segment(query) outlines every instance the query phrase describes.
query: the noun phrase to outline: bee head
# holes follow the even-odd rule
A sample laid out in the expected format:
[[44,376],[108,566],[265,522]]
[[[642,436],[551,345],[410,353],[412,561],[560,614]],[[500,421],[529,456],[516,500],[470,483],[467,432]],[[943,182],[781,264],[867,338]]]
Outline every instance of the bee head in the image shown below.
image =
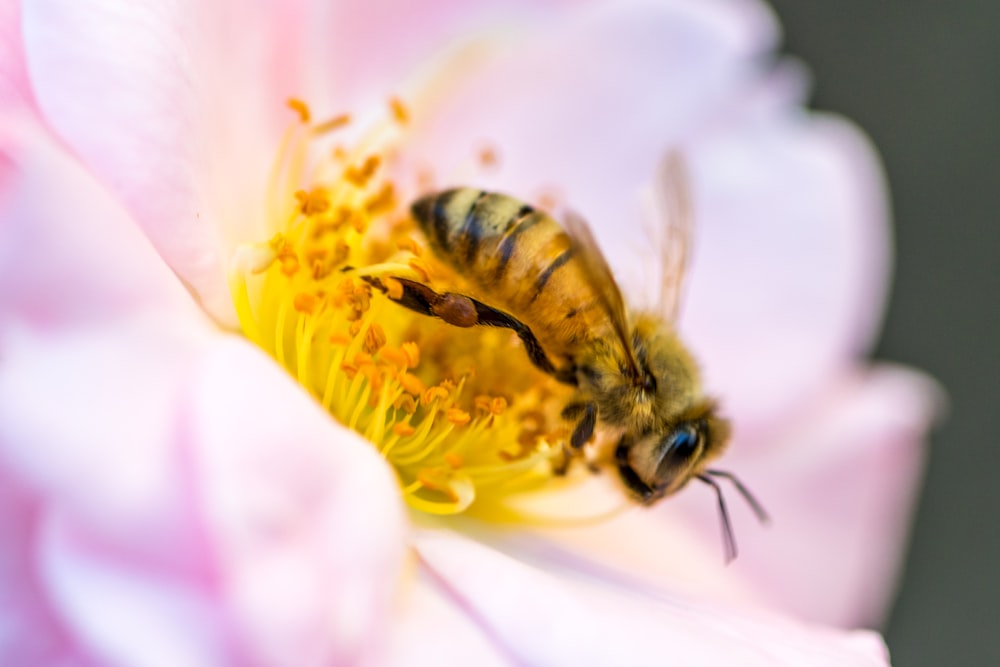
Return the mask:
[[722,453],[730,434],[729,422],[715,414],[714,402],[702,400],[680,419],[660,432],[650,432],[636,439],[627,434],[623,436],[615,453],[620,474],[627,488],[641,502],[648,505],[683,488],[690,479],[696,478],[712,487],[716,493],[723,533],[726,562],[733,560],[737,553],[736,545],[728,512],[718,478],[729,479],[763,524],[769,521],[766,511],[745,486],[732,473],[707,468],[708,464]]
[[676,418],[656,429],[637,437],[626,435],[619,444],[616,454],[619,471],[626,486],[642,502],[647,504],[678,491],[693,477],[700,475],[709,463],[720,455],[728,441],[730,430],[729,422],[716,414],[715,402],[703,398]]

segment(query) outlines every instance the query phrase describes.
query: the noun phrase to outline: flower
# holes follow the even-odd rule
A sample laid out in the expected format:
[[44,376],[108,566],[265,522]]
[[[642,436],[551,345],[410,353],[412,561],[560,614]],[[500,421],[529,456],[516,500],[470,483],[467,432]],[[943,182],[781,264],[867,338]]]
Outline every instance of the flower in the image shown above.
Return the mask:
[[[223,3],[185,7],[141,2],[97,8],[57,1],[0,4],[0,531],[0,656],[5,664],[344,664],[484,661],[535,664],[597,664],[669,653],[675,663],[883,664],[884,650],[876,635],[810,626],[782,613],[847,627],[877,622],[890,590],[929,411],[930,384],[909,370],[860,367],[884,298],[887,247],[883,193],[871,149],[846,122],[801,111],[802,72],[791,63],[767,61],[777,32],[769,13],[754,2],[414,7],[401,3],[284,4],[280,10]],[[238,335],[227,272],[239,248],[266,241],[268,171],[289,118],[288,94],[357,114],[383,113],[390,93],[412,101],[412,117],[396,170],[414,175],[426,164],[443,180],[484,144],[496,149],[497,167],[468,177],[533,198],[549,187],[588,216],[629,296],[644,295],[635,261],[642,186],[667,147],[681,146],[691,161],[699,230],[682,328],[738,427],[727,464],[754,486],[776,518],[774,530],[755,532],[737,511],[742,555],[734,567],[723,569],[711,504],[693,491],[588,530],[503,529],[468,521],[430,522],[405,511],[395,474],[367,441],[335,422],[272,359]]]

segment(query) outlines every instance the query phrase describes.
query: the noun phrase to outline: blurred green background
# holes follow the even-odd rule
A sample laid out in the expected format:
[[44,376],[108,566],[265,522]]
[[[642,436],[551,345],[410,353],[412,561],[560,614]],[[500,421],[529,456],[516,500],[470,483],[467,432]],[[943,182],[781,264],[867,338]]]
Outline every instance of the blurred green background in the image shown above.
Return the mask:
[[944,384],[950,399],[950,413],[934,435],[926,483],[918,511],[902,588],[885,632],[895,666],[1000,665],[1000,411],[998,385],[1000,370],[1000,184],[1000,3],[995,0],[962,0],[952,3],[922,0],[771,0],[785,28],[785,51],[804,59],[816,77],[812,106],[842,112],[867,130],[882,153],[891,186],[896,220],[897,262],[892,299],[877,357],[923,368]]

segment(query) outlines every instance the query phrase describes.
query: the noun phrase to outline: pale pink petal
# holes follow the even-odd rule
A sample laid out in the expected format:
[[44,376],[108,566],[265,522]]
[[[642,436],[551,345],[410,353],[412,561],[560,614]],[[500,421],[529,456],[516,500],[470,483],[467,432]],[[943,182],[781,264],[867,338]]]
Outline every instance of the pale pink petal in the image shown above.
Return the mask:
[[727,412],[734,417],[738,430],[754,429],[784,416],[823,389],[826,379],[868,349],[877,331],[888,287],[889,223],[884,182],[877,157],[868,142],[853,126],[836,117],[798,114],[787,111],[767,117],[751,116],[735,120],[700,142],[691,159],[698,227],[697,244],[682,316],[682,330],[704,365],[709,387],[720,393]]
[[0,665],[36,665],[40,667],[61,664],[69,664],[68,659],[73,652],[72,643],[53,613],[36,576],[37,530],[40,502],[16,480],[0,468],[0,567]]
[[393,623],[384,639],[384,664],[396,667],[414,667],[448,665],[511,665],[511,657],[489,632],[476,621],[466,606],[459,603],[441,587],[438,580],[424,567],[414,567],[412,576],[406,581],[399,592]]
[[218,558],[219,582],[230,605],[240,639],[251,655],[270,665],[307,665],[348,664],[376,654],[388,622],[389,604],[398,585],[404,549],[404,517],[395,476],[370,444],[334,422],[298,388],[290,377],[247,345],[228,343],[211,352],[191,396],[191,426],[197,434],[198,448],[191,453],[199,473],[197,493],[201,499],[210,540]]
[[[231,655],[270,660],[272,664],[305,664],[310,656],[363,657],[382,628],[387,600],[395,586],[404,542],[403,517],[392,473],[369,445],[333,422],[283,371],[244,341],[215,334],[137,228],[73,162],[28,126],[17,134],[6,124],[0,145],[7,173],[0,199],[0,243],[4,291],[0,296],[0,468],[23,490],[11,510],[24,521],[11,537],[38,541],[38,559],[25,558],[29,543],[14,543],[11,566],[27,579],[0,619],[11,624],[58,619],[39,629],[40,648],[15,646],[16,651],[58,652],[62,646],[58,626],[81,653],[112,664],[221,664]],[[51,181],[59,183],[61,198],[46,190]]]
[[843,633],[804,625],[769,614],[712,607],[672,594],[649,595],[646,591],[583,578],[562,578],[555,572],[542,572],[471,540],[447,533],[420,531],[415,542],[423,564],[444,589],[504,648],[516,664],[569,664],[578,665],[637,664],[658,660],[687,665],[887,665],[886,649],[876,634],[864,632]]
[[[504,189],[523,198],[536,199],[543,190],[553,190],[590,220],[612,255],[622,243],[615,229],[637,230],[640,217],[639,187],[648,182],[666,148],[697,138],[692,135],[725,116],[763,70],[759,58],[775,45],[777,32],[772,16],[758,3],[619,2],[588,5],[505,39],[497,39],[480,53],[460,54],[453,79],[434,91],[438,96],[416,107],[414,152],[435,169],[436,185],[463,183]],[[499,164],[495,169],[472,171],[464,169],[484,146],[497,149]]]
[[201,320],[188,295],[147,239],[133,224],[128,215],[106,190],[31,119],[17,115],[0,117],[0,305],[0,332],[16,318],[34,326],[51,328],[72,323],[99,322],[127,313],[134,314],[151,310],[172,310],[177,323]]
[[[782,610],[810,620],[845,627],[876,627],[882,622],[892,595],[912,516],[914,498],[925,458],[924,439],[941,393],[925,376],[895,367],[880,367],[842,377],[809,405],[752,437],[762,439],[757,448],[743,448],[743,436],[738,434],[731,455],[719,467],[734,471],[758,496],[774,518],[771,527],[761,527],[736,493],[727,492],[741,554],[729,568],[756,587],[761,599]],[[687,514],[688,527],[709,543],[719,543],[718,519],[709,492],[693,485],[657,510],[673,520]]]
[[26,107],[34,103],[28,75],[25,67],[23,45],[21,34],[21,10],[19,0],[0,0],[0,111],[8,112],[15,107]]

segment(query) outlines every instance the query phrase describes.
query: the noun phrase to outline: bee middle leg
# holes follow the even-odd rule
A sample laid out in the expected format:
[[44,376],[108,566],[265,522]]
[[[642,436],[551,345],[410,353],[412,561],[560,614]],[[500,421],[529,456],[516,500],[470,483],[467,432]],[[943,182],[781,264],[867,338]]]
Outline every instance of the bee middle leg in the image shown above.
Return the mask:
[[592,436],[595,430],[598,411],[596,404],[589,402],[574,402],[565,406],[561,414],[564,419],[569,420],[579,419],[571,434],[570,445],[575,450],[579,450]]
[[402,293],[397,296],[392,295],[387,287],[378,277],[365,276],[364,280],[385,294],[390,300],[418,313],[441,319],[447,323],[459,327],[486,326],[511,329],[520,338],[533,365],[561,382],[573,385],[577,384],[575,369],[558,369],[546,355],[537,339],[527,326],[512,316],[468,296],[451,292],[439,293],[428,286],[405,278],[393,277],[402,287]]

